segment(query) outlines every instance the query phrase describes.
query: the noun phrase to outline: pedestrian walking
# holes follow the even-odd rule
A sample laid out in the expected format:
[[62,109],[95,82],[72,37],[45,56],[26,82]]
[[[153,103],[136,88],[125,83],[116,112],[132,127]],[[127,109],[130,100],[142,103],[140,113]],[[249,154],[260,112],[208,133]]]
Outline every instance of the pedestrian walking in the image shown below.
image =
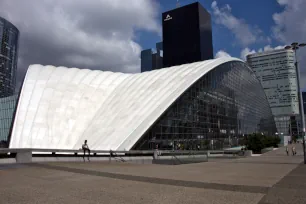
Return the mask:
[[294,155],[296,155],[296,147],[294,145],[293,148]]
[[296,150],[294,144],[292,147],[292,154],[293,156],[296,155]]
[[289,155],[289,150],[288,146],[286,146],[286,151],[288,157]]

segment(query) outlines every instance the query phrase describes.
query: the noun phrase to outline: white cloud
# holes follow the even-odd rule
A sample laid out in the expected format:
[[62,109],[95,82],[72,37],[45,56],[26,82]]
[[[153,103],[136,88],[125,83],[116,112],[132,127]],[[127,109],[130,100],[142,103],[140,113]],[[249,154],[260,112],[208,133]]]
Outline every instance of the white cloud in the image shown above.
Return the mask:
[[261,47],[258,51],[258,52],[269,51],[281,49],[284,49],[285,45],[280,45],[275,47],[271,47],[271,45],[268,45],[264,46],[263,50]]
[[107,70],[126,72],[140,72],[140,62],[139,57],[141,49],[140,45],[136,43],[135,29],[139,29],[157,33],[161,36],[161,28],[158,21],[159,11],[159,6],[152,0],[129,0],[129,3],[122,3],[122,0],[91,0],[90,2],[82,0],[44,0],[0,0],[0,15],[16,25],[20,31],[19,59],[23,59],[18,62],[19,80],[21,80],[28,65],[33,63],[50,64],[57,66],[63,66]]
[[269,51],[280,49],[283,49],[284,47],[285,46],[281,46],[271,47],[271,45],[267,45],[265,46],[263,47],[265,48],[260,48],[256,51],[253,49],[248,48],[248,47],[243,49],[241,52],[240,57],[241,59],[246,60],[246,56],[250,54],[253,54],[258,52]]
[[217,24],[220,24],[224,26],[233,32],[235,36],[239,43],[243,46],[247,46],[254,43],[261,41],[262,42],[269,42],[270,40],[271,39],[265,37],[262,35],[262,31],[256,26],[251,26],[246,23],[244,19],[241,19],[234,16],[231,12],[231,8],[227,3],[224,7],[220,8],[219,8],[217,4],[217,1],[213,1],[211,5],[211,7],[213,11],[214,18]]
[[227,57],[231,57],[230,54],[229,54],[223,50],[220,50],[216,53],[215,58]]
[[245,61],[246,59],[246,57],[247,55],[256,53],[256,51],[254,50],[249,49],[251,48],[245,48],[241,51],[240,58]]
[[[284,10],[282,12],[273,14],[273,18],[275,25],[272,30],[273,30],[273,37],[282,43],[287,45],[293,42],[306,43],[306,20],[305,16],[306,6],[306,0],[276,0],[282,6],[284,6]],[[306,48],[301,48],[298,52],[299,65],[301,73],[301,80],[302,86],[306,91]]]

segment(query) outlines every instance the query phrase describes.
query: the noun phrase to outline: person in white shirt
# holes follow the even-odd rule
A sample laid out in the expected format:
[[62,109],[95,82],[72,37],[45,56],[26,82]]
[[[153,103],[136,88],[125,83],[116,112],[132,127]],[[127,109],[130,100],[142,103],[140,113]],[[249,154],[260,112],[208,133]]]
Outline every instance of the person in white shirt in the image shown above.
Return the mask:
[[84,152],[84,155],[83,158],[85,162],[85,155],[87,150],[88,154],[88,162],[89,160],[90,150],[87,143],[87,140],[85,140],[83,146],[82,144],[82,148]]

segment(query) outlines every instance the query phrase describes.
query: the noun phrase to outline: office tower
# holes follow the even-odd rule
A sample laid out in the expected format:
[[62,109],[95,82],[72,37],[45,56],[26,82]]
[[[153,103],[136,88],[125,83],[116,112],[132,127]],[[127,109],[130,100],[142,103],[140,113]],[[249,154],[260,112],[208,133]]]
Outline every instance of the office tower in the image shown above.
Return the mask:
[[278,134],[282,134],[284,136],[297,136],[300,132],[298,125],[299,124],[300,116],[298,96],[297,83],[295,64],[294,65],[295,59],[294,52],[291,50],[280,49],[282,50],[277,50],[264,52],[253,54],[247,56],[247,62],[254,72],[261,83],[263,88],[265,92],[271,108],[272,112],[274,116],[278,131]]
[[164,43],[160,42],[156,44],[156,51],[154,51],[151,49],[147,49],[142,51],[141,54],[141,72],[149,71],[162,68],[163,66],[163,44]]
[[0,17],[0,98],[10,96],[14,94],[16,83],[17,59],[18,61],[18,45],[19,31],[14,25],[3,18]]
[[181,7],[177,8],[173,10],[162,13],[163,39],[163,48],[164,52],[163,59],[163,66],[167,67],[189,63],[211,59],[213,58],[212,32],[211,23],[211,18],[209,14],[198,2]]

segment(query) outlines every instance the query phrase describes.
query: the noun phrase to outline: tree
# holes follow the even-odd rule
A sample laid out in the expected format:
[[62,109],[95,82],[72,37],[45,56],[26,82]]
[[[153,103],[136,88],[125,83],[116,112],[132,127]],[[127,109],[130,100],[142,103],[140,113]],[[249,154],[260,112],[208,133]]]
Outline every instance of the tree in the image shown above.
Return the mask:
[[261,134],[257,134],[255,133],[251,135],[248,135],[247,138],[246,143],[247,149],[254,151],[252,152],[254,153],[261,153],[261,150],[266,147],[265,146],[264,142],[262,138],[263,136]]
[[255,153],[261,153],[261,150],[265,148],[274,147],[276,148],[280,142],[281,140],[279,137],[275,136],[268,136],[256,133],[253,134],[248,136],[247,135],[246,145],[248,149],[253,151]]

